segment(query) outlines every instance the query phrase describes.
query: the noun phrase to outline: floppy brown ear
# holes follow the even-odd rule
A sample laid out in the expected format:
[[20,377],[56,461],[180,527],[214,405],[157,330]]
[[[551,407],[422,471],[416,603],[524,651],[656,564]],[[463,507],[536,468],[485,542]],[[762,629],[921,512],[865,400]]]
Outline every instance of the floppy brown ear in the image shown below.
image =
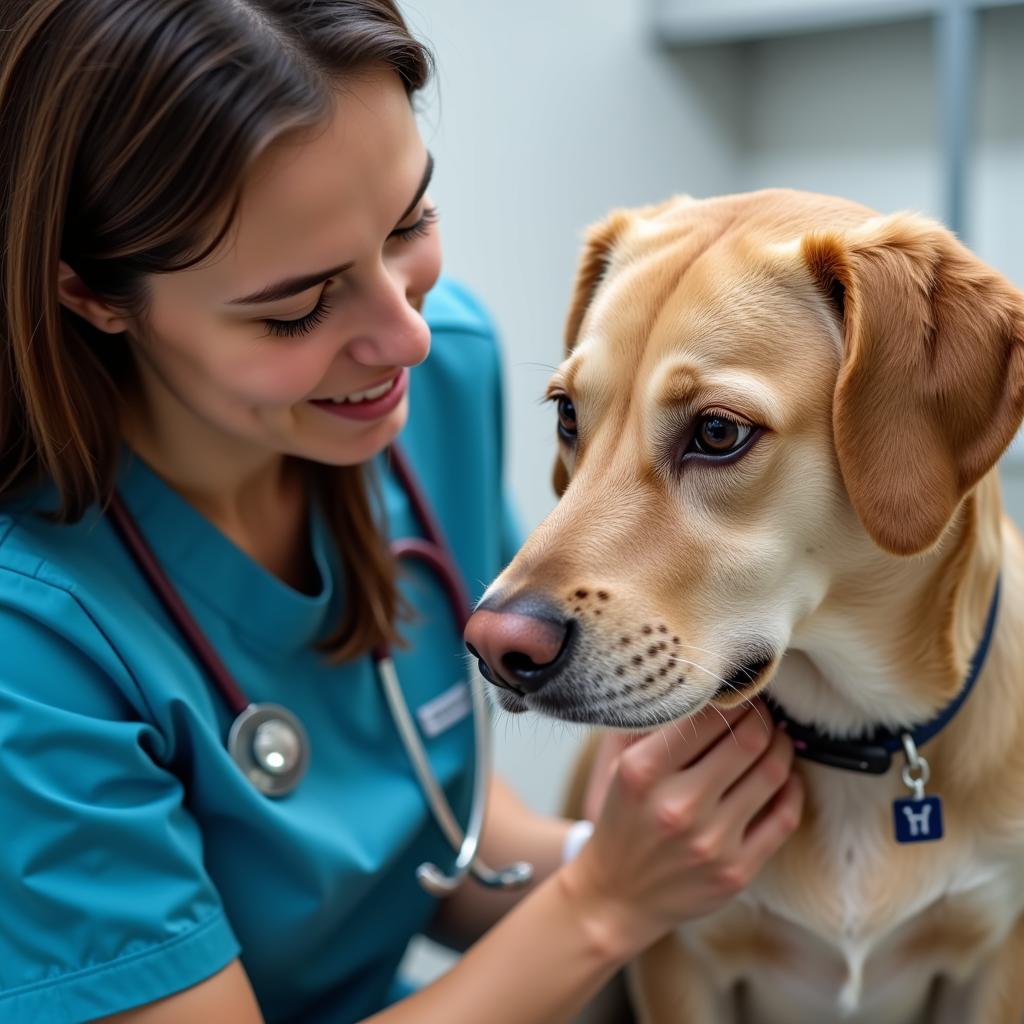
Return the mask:
[[904,555],[924,551],[939,539],[964,496],[993,465],[1012,440],[1024,414],[1024,295],[960,244],[950,232],[923,217],[904,214],[872,222],[856,231],[810,235],[802,241],[802,253],[817,282],[837,305],[843,324],[843,354],[833,405],[834,440],[842,476],[853,505],[870,536],[887,551]]
[[[591,226],[586,233],[584,247],[576,273],[573,296],[565,327],[565,352],[571,352],[576,343],[581,325],[595,293],[609,267],[611,251],[629,220],[628,214],[624,211],[613,211],[606,220]],[[557,496],[561,497],[568,485],[569,475],[560,456],[556,455],[552,478],[553,488]]]

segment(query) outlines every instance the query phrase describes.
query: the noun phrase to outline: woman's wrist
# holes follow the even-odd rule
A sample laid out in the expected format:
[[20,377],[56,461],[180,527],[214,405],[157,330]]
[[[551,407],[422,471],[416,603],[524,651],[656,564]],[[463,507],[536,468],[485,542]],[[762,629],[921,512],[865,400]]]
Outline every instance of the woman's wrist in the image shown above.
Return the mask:
[[582,927],[589,945],[596,954],[613,969],[618,969],[641,952],[658,937],[653,927],[647,926],[627,903],[596,881],[589,857],[577,856],[564,865],[556,874],[555,879],[572,908],[574,917]]

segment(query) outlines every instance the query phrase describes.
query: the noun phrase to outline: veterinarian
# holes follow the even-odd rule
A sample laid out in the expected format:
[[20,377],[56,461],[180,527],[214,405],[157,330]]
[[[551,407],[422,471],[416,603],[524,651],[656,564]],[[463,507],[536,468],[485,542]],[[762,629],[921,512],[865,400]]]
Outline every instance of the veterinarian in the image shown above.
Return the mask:
[[[0,7],[3,331],[0,376],[0,860],[0,1021],[16,1022],[345,1021],[548,1024],[569,1019],[619,966],[683,920],[721,907],[784,841],[801,813],[788,740],[768,728],[762,707],[705,717],[643,737],[614,758],[596,789],[594,830],[532,813],[494,780],[478,861],[467,847],[475,748],[460,621],[444,591],[451,574],[482,587],[512,554],[514,539],[501,494],[501,394],[493,327],[470,295],[440,277],[437,212],[427,193],[432,167],[409,102],[428,77],[429,58],[389,0],[37,0]],[[427,930],[469,950],[443,979],[409,996],[395,973],[410,937]],[[421,746],[441,792],[426,798],[403,738]],[[388,538],[417,538],[399,570]],[[492,882],[457,885],[457,865]]]

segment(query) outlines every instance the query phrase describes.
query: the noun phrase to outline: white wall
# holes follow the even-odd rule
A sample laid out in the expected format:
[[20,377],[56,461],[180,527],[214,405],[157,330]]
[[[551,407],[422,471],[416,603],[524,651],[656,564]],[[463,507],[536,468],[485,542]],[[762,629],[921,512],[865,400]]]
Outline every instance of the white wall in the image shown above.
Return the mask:
[[[930,23],[918,22],[792,37],[748,45],[740,62],[745,78],[741,108],[741,188],[781,185],[844,194],[884,212],[908,207],[942,218],[943,202],[935,67]],[[1024,81],[1020,56],[1024,49],[1024,7],[988,11],[981,17],[976,94],[977,123],[969,171],[967,242],[983,257],[1024,287],[1024,248],[1017,242],[1024,232],[1024,209],[1019,184],[1024,161],[1024,116],[1020,102]]]

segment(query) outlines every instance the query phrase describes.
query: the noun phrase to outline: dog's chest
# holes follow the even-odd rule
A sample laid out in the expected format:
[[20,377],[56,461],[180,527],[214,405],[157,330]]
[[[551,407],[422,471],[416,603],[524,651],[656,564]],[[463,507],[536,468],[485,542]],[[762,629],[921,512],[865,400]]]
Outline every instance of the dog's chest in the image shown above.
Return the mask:
[[899,845],[892,835],[892,799],[902,796],[897,776],[892,783],[834,772],[811,781],[815,811],[811,824],[766,869],[757,883],[732,908],[692,930],[688,938],[708,960],[721,990],[744,981],[747,993],[743,1024],[791,1024],[795,1021],[910,1024],[920,1018],[937,975],[966,980],[976,969],[977,964],[1021,912],[1023,872],[1008,858],[985,857],[965,835],[958,835],[954,814],[947,838],[933,843]]

